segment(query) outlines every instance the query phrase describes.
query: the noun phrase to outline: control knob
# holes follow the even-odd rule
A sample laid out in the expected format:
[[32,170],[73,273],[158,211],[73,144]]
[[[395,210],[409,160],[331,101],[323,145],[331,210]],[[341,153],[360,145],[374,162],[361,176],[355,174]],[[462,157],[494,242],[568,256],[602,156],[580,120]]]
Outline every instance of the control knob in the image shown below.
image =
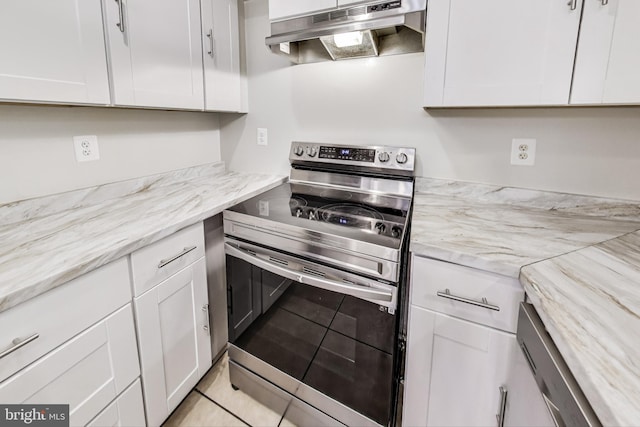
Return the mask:
[[307,152],[308,156],[313,157],[315,157],[317,153],[317,148],[313,146],[309,147],[307,147]]
[[408,158],[406,154],[404,153],[400,153],[396,156],[396,160],[398,164],[403,164],[407,162]]
[[385,152],[380,152],[378,157],[380,161],[381,162],[385,163],[385,162],[389,161],[390,158],[389,153]]
[[303,210],[301,208],[297,208],[295,216],[298,218],[300,218],[303,214]]
[[304,152],[304,150],[302,146],[295,146],[293,150],[293,153],[298,156],[301,156]]
[[393,226],[391,232],[392,237],[397,238],[401,236],[402,232],[402,228],[397,226]]
[[308,219],[313,220],[318,220],[316,211],[312,210],[310,210],[308,215]]
[[384,223],[379,222],[375,224],[375,228],[378,234],[384,234],[386,227]]

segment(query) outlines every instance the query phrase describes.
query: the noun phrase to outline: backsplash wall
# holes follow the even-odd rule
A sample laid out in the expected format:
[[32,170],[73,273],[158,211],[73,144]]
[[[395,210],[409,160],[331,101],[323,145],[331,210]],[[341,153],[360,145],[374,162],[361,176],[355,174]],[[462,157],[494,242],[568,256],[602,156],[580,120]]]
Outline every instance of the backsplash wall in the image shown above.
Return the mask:
[[[263,40],[269,33],[267,0],[249,0],[244,2],[246,22],[249,110],[248,116],[221,116],[222,157],[232,170],[288,173],[288,150],[292,140],[354,144],[386,144],[417,147],[419,175],[437,178],[454,179],[528,188],[640,200],[640,111],[639,107],[601,108],[561,108],[424,110],[422,106],[423,54],[412,54],[399,56],[291,66],[287,60],[269,52]],[[536,164],[532,167],[510,165],[511,138],[537,138]],[[259,126],[268,129],[269,145],[265,147],[256,145],[256,130]]]
[[[144,176],[212,162],[220,161],[220,138],[218,114],[209,113],[89,107],[58,107],[18,105],[0,105],[0,204]],[[98,135],[100,160],[92,162],[76,162],[72,138],[78,135]]]

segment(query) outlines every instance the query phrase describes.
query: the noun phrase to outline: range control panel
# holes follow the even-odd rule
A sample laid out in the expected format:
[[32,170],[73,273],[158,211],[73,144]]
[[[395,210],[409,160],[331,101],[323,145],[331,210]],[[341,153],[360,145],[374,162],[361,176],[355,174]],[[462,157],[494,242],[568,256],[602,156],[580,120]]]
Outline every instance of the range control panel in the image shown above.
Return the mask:
[[375,150],[364,148],[341,147],[329,146],[320,146],[318,157],[320,158],[346,160],[363,162],[374,163],[375,161]]
[[309,165],[314,163],[319,164],[346,165],[357,166],[363,169],[379,169],[413,172],[415,165],[415,149],[411,148],[384,146],[359,146],[333,145],[317,143],[293,142],[289,156],[291,164],[304,164]]

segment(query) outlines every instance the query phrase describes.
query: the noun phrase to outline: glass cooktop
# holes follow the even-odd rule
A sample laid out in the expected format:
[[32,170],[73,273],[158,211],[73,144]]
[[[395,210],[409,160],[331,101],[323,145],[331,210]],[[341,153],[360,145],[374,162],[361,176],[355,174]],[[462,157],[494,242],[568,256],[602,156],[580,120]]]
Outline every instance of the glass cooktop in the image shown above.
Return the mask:
[[411,203],[409,198],[370,193],[363,193],[322,186],[296,183],[285,183],[275,188],[228,209],[230,211],[309,230],[367,241],[389,247],[398,247],[403,236]]

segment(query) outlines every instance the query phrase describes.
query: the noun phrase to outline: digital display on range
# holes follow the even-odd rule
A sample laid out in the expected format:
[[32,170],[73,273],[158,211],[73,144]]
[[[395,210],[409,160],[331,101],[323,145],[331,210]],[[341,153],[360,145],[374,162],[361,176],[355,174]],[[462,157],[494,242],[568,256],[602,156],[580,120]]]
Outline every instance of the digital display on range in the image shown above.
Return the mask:
[[371,149],[357,148],[349,148],[339,147],[321,146],[319,150],[319,158],[329,159],[344,160],[363,162],[374,163],[375,161],[375,150]]

